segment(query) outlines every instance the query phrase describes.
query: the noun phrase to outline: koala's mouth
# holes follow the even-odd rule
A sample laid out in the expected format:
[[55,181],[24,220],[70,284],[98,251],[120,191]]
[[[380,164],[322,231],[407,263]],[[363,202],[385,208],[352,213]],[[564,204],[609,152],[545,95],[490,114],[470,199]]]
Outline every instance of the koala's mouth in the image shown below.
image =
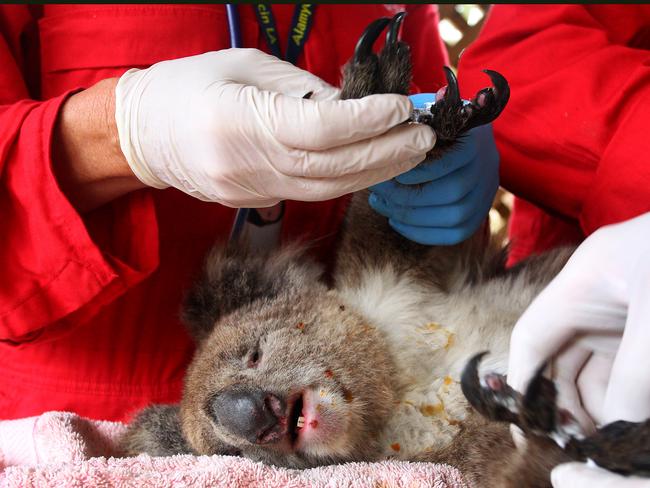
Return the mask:
[[288,418],[287,433],[291,446],[295,447],[299,437],[300,432],[304,426],[305,420],[303,413],[304,399],[303,393],[302,392],[297,395],[293,401],[289,403],[289,411],[287,417]]

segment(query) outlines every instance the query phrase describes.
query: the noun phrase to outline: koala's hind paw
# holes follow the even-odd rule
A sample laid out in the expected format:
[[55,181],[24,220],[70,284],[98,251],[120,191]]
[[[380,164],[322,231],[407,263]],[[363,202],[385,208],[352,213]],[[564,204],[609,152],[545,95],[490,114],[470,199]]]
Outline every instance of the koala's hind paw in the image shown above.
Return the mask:
[[442,97],[428,109],[419,110],[414,113],[413,120],[431,126],[435,131],[438,137],[438,144],[456,140],[458,136],[475,127],[490,123],[498,117],[505,107],[509,99],[510,89],[507,81],[500,73],[490,70],[483,70],[492,80],[493,86],[480,90],[470,102],[463,101],[460,97],[457,78],[449,67],[444,67],[448,85]]
[[478,371],[479,364],[486,352],[482,352],[470,359],[461,376],[461,384],[462,390],[469,403],[480,413],[488,419],[515,424],[527,435],[547,437],[552,439],[573,459],[579,461],[591,460],[603,468],[625,475],[650,476],[650,420],[637,423],[622,421],[613,422],[597,430],[595,434],[587,436],[573,416],[567,411],[557,406],[557,391],[553,382],[543,376],[545,365],[541,366],[532,379],[523,395],[508,386],[504,376],[490,372],[480,377]]
[[[399,30],[406,13],[401,11],[391,19],[387,18],[380,18],[369,24],[358,41],[353,57],[345,66],[341,99],[361,98],[368,95],[380,93],[395,93],[408,95],[412,70],[409,45],[399,40]],[[373,52],[373,45],[385,29],[387,29],[384,46],[378,55]]]

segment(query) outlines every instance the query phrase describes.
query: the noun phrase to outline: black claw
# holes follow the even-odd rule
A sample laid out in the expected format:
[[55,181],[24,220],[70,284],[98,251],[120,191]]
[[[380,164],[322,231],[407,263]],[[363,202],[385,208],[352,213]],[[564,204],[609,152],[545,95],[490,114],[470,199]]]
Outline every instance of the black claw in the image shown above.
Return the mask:
[[483,89],[478,92],[476,96],[464,110],[473,114],[468,121],[467,130],[478,126],[487,124],[493,121],[498,117],[505,107],[509,99],[510,93],[510,89],[506,79],[500,73],[490,70],[483,70],[488,75],[493,83],[493,87]]
[[460,97],[457,78],[450,67],[444,66],[445,75],[447,80],[447,88],[445,94],[443,98],[447,104],[452,105],[458,105],[462,104]]
[[359,39],[355,48],[354,57],[354,62],[359,64],[362,63],[373,53],[372,48],[376,40],[386,27],[392,20],[386,17],[382,17],[370,23]]
[[504,108],[508,101],[510,96],[510,90],[509,85],[506,79],[501,74],[497,72],[492,70],[487,69],[483,71],[490,77],[492,82],[493,86],[496,91],[495,97],[498,104],[500,108],[499,113]]
[[402,22],[404,18],[407,14],[406,12],[400,12],[393,17],[388,24],[388,28],[386,36],[385,45],[387,46],[398,42],[399,32]]
[[461,376],[461,388],[463,393],[470,404],[480,413],[484,416],[492,420],[513,423],[518,423],[518,416],[516,411],[518,407],[518,394],[507,385],[504,377],[499,377],[500,389],[496,391],[482,385],[478,373],[478,367],[482,358],[488,353],[484,351],[471,358],[465,367]]

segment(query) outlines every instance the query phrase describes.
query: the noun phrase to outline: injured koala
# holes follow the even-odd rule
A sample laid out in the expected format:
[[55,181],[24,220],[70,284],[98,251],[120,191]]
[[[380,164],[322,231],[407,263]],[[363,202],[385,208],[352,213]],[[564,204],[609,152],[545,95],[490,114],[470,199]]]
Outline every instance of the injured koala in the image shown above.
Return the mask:
[[[467,241],[451,247],[428,247],[413,243],[392,231],[385,219],[369,208],[365,191],[352,197],[331,287],[326,285],[322,269],[296,248],[286,248],[266,256],[248,254],[242,249],[215,249],[207,260],[204,275],[188,295],[182,315],[199,347],[188,371],[181,405],[150,406],[137,415],[123,440],[127,454],[169,455],[182,453],[239,455],[279,466],[303,468],[349,461],[370,461],[391,458],[449,463],[459,468],[472,486],[550,486],[549,469],[563,460],[590,458],[619,472],[648,472],[650,442],[636,424],[622,423],[614,432],[603,429],[592,437],[571,438],[566,415],[555,408],[555,387],[540,374],[524,396],[509,389],[500,375],[506,372],[509,336],[516,321],[529,304],[562,267],[572,251],[564,248],[529,260],[507,271],[504,267],[505,250],[492,243],[486,225]],[[392,19],[378,19],[366,29],[344,73],[343,98],[356,98],[375,93],[408,93],[411,72],[409,47],[397,39],[402,13]],[[506,105],[510,89],[500,74],[487,71],[495,86],[480,91],[468,105],[461,102],[454,74],[447,69],[448,87],[442,99],[415,118],[436,130],[438,141],[430,156],[437,157],[461,140],[463,132],[494,120]],[[529,436],[528,451],[519,454],[512,443],[507,422],[517,423]],[[623,457],[615,443],[622,440],[636,444],[645,457],[634,461]],[[372,53],[373,42],[387,28],[386,45],[379,55]],[[484,373],[478,375],[478,352],[490,350],[483,362]],[[565,433],[563,450],[550,438]]]

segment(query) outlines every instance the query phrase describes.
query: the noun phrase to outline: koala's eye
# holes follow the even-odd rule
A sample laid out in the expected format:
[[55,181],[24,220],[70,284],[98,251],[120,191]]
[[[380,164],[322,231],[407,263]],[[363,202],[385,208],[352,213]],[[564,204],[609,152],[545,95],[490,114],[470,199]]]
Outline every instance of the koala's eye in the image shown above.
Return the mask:
[[262,356],[261,351],[259,345],[256,345],[248,354],[246,364],[248,368],[256,368],[260,361]]

